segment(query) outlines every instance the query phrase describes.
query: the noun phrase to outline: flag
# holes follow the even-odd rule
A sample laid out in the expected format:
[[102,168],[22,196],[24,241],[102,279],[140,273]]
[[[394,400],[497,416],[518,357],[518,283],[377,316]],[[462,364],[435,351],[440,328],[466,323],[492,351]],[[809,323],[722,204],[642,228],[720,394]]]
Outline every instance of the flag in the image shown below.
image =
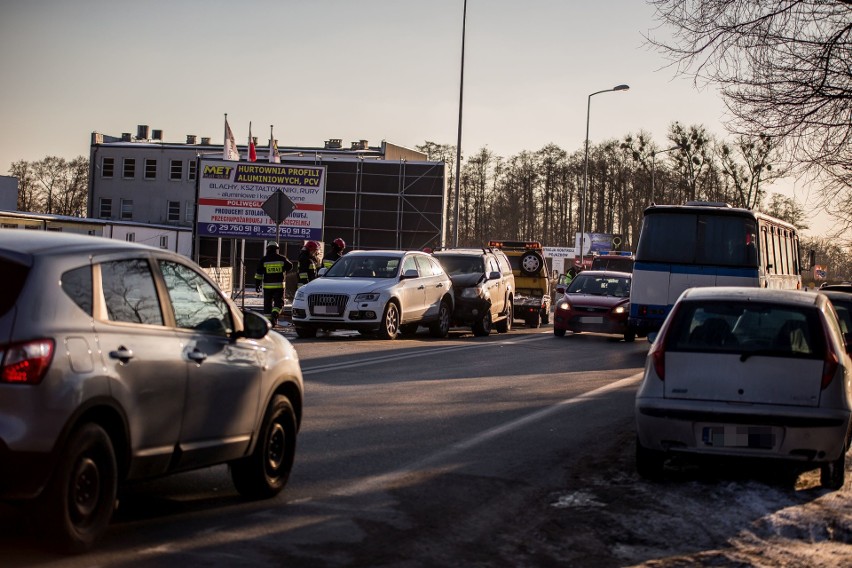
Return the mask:
[[225,114],[225,129],[223,151],[223,160],[239,161],[239,154],[233,133],[227,121],[227,114]]
[[268,161],[271,163],[281,163],[280,154],[277,145],[277,141],[273,137],[273,128],[271,124],[270,129],[270,135],[269,144]]
[[254,163],[257,159],[255,145],[251,133],[251,123],[250,121],[248,140],[248,160]]

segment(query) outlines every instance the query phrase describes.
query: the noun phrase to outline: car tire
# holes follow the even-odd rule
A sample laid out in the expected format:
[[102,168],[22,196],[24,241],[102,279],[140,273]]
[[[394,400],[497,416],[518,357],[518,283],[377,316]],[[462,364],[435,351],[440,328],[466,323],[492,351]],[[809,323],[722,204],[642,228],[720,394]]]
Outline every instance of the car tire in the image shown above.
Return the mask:
[[547,309],[542,311],[541,319],[542,323],[546,325],[550,323],[550,314],[549,309]]
[[564,329],[560,329],[554,328],[553,332],[555,336],[560,337],[564,337],[566,332]]
[[492,320],[490,311],[487,311],[480,319],[473,324],[472,329],[474,336],[486,336],[490,335],[492,328]]
[[821,465],[820,470],[820,482],[823,488],[833,490],[838,490],[842,488],[845,482],[845,461],[846,453],[845,451],[835,460]]
[[386,306],[382,318],[382,324],[378,329],[377,333],[379,338],[389,340],[395,340],[400,329],[400,314],[399,309],[393,301],[389,301]]
[[270,403],[264,416],[258,440],[254,450],[250,456],[231,463],[230,468],[231,477],[236,489],[244,498],[253,500],[269,498],[278,494],[287,483],[294,461],[297,430],[295,412],[288,398],[282,395],[275,395]]
[[496,323],[495,327],[498,333],[505,333],[510,332],[512,328],[514,315],[513,312],[513,307],[511,303],[507,303],[507,313],[505,319],[501,320]]
[[115,507],[118,482],[118,469],[112,441],[102,426],[88,422],[75,430],[65,444],[54,472],[44,492],[36,501],[36,522],[38,538],[43,538],[45,546],[61,552],[77,554],[89,550],[107,529]]
[[624,333],[624,341],[628,343],[631,343],[635,341],[636,335],[635,330],[631,328],[628,328]]
[[544,263],[543,257],[536,251],[528,251],[521,256],[520,264],[521,272],[527,276],[534,276],[538,275]]
[[430,335],[435,338],[443,338],[447,337],[449,332],[451,311],[449,305],[445,300],[440,302],[438,318],[436,321],[431,323],[429,327]]
[[298,337],[301,338],[312,338],[316,337],[317,333],[317,329],[310,327],[304,327],[296,326],[295,330]]
[[663,452],[649,449],[642,446],[637,436],[636,443],[636,453],[635,460],[636,470],[639,476],[648,480],[657,480],[662,477],[665,455]]
[[541,325],[541,317],[539,312],[534,315],[530,316],[526,319],[526,323],[527,327],[532,328],[539,328]]

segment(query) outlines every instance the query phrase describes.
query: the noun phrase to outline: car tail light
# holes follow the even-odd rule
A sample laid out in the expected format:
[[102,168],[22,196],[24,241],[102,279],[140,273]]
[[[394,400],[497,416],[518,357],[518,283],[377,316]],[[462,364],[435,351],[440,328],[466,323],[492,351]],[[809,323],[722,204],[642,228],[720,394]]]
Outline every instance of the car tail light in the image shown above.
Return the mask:
[[821,385],[821,390],[825,390],[831,382],[839,366],[839,359],[831,347],[826,349],[826,353],[823,370]]
[[660,380],[665,380],[665,348],[663,339],[658,337],[658,340],[653,343],[649,351],[649,356],[651,357],[654,369]]
[[54,341],[50,339],[42,339],[21,343],[11,344],[0,350],[0,382],[14,384],[23,384],[36,385],[41,382],[51,363],[54,351]]

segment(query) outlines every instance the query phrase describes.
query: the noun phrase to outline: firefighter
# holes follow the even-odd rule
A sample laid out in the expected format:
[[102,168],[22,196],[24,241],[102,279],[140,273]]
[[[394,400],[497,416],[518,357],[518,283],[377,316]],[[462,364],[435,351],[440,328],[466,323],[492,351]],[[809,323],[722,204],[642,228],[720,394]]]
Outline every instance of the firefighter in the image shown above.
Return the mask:
[[269,314],[270,320],[273,326],[277,325],[278,319],[283,308],[283,302],[285,290],[285,277],[287,272],[293,268],[293,263],[279,253],[279,245],[273,242],[267,246],[265,256],[261,259],[255,274],[256,289],[258,293],[263,289],[264,299],[264,313]]
[[298,268],[299,270],[297,287],[301,287],[317,277],[317,271],[320,266],[319,246],[316,241],[307,241],[300,251],[298,259]]
[[331,251],[323,260],[323,268],[327,269],[331,267],[336,261],[338,259],[345,254],[346,242],[341,238],[335,238],[331,246]]

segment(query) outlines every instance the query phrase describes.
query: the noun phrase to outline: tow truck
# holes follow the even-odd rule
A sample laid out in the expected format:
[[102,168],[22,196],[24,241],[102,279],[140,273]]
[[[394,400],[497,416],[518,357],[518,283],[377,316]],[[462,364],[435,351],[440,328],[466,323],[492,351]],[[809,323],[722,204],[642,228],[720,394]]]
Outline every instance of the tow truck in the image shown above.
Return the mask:
[[550,290],[550,278],[543,254],[541,243],[536,241],[524,241],[490,240],[489,246],[503,251],[510,261],[515,279],[515,293],[513,301],[513,310],[515,319],[523,319],[528,327],[538,328],[542,323],[546,324],[550,322],[551,301]]

